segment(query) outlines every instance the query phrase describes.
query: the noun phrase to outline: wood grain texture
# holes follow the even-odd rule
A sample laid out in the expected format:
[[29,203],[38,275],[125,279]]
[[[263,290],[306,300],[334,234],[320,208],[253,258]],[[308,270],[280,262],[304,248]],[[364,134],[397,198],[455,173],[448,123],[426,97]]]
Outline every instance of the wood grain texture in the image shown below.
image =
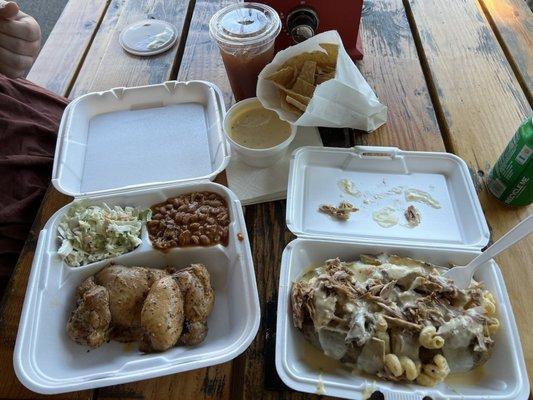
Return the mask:
[[208,400],[230,399],[229,395],[231,375],[231,363],[226,363],[216,366],[187,372],[149,380],[97,389],[96,394],[96,398],[100,400],[111,400],[118,399],[122,400],[151,399],[155,400],[164,399],[189,399]]
[[[74,90],[69,94],[73,97],[91,91],[108,89],[119,86],[133,86],[161,82],[170,78],[176,68],[181,45],[181,35],[185,19],[188,15],[189,1],[159,0],[134,1],[114,0],[110,4],[74,83],[66,81],[59,86],[65,95],[68,87],[74,86]],[[3,301],[0,328],[2,340],[0,344],[0,361],[9,366],[3,372],[0,382],[0,398],[34,398],[39,396],[24,388],[14,375],[12,357],[26,287],[36,243],[36,236],[53,213],[72,199],[58,193],[55,189],[49,187],[31,232],[22,252]],[[150,17],[165,19],[174,23],[180,33],[180,39],[172,50],[159,56],[147,59],[131,56],[123,52],[118,43],[118,35],[121,29],[128,24],[137,20]],[[221,388],[218,382],[218,373],[223,367],[200,375],[188,374],[185,378],[185,382],[194,382],[187,386],[194,390],[199,387],[201,381],[205,388],[206,398],[217,398],[219,393],[225,393],[226,385]],[[169,377],[145,382],[141,391],[142,395],[156,393],[153,398],[158,398],[158,388],[167,386],[178,390],[173,395],[183,392],[182,381],[169,381]],[[85,391],[56,396],[52,398],[83,399],[91,399],[94,391]],[[62,36],[51,34],[49,41],[51,49],[64,47]],[[131,391],[135,393],[136,387],[125,387],[117,386],[112,389],[119,393]],[[86,12],[82,6],[79,12]],[[51,40],[59,40],[55,45]],[[62,26],[58,25],[57,29],[62,30]]]
[[181,81],[201,79],[214,83],[222,90],[227,108],[234,102],[233,96],[218,46],[214,40],[209,36],[209,21],[211,17],[215,12],[228,5],[237,2],[237,0],[198,0],[196,3],[192,17],[182,59],[177,77]]
[[355,132],[355,144],[386,146],[395,146],[405,150],[444,151],[444,146],[430,96],[402,1],[398,0],[365,0],[360,33],[363,45],[364,59],[357,64],[361,72],[383,104],[388,106],[388,122],[371,134]]
[[[18,381],[13,368],[13,351],[15,344],[21,312],[38,235],[46,222],[57,209],[68,202],[70,198],[57,192],[54,188],[50,187],[47,191],[13,273],[0,307],[0,365],[2,365],[0,376],[0,399],[32,399],[45,397],[32,392],[27,389]],[[53,399],[74,399],[79,400],[92,398],[92,391],[84,391],[82,392],[68,393],[61,395],[54,395]]]
[[492,162],[507,143],[522,120],[532,112],[527,100],[488,22],[477,4],[471,0],[458,0],[451,3],[434,0],[409,0],[410,8],[428,67],[429,76],[435,89],[436,100],[444,118],[445,134],[450,147],[448,151],[462,150],[464,156],[473,159],[480,148],[493,148],[493,158],[484,161]]
[[[112,0],[104,17],[87,55],[87,61],[83,64],[69,97],[73,98],[90,91],[106,90],[115,87],[127,87],[164,82],[170,78],[181,55],[184,24],[189,12],[189,0]],[[132,23],[144,19],[159,19],[172,23],[177,30],[179,37],[177,42],[172,49],[164,53],[150,57],[141,57],[132,55],[124,51],[119,42],[119,36],[122,30]]]
[[81,0],[70,0],[66,5],[47,41],[41,50],[37,59],[29,73],[27,79],[58,94],[65,96],[73,79],[84,61],[85,55],[104,15],[110,0],[95,0],[91,1]]
[[[401,0],[370,0],[365,2],[361,32],[365,57],[358,65],[362,73],[383,103],[389,107],[388,123],[372,134],[355,133],[354,138],[357,144],[397,146],[404,149],[443,151],[444,147],[429,93],[419,61],[416,48]],[[247,207],[246,212],[247,227],[250,236],[262,313],[260,330],[252,345],[234,364],[234,389],[232,398],[256,400],[263,399],[311,399],[317,396],[296,392],[284,387],[276,373],[274,364],[275,326],[281,254],[287,243],[295,237],[287,230],[285,222],[285,202],[275,202]],[[320,130],[329,142],[329,135],[337,135],[341,139],[342,131]],[[340,140],[331,140],[332,145]]]
[[[488,222],[492,230],[492,240],[496,240],[533,210],[533,206],[518,208],[505,207],[487,193],[482,177],[487,175],[491,166],[499,156],[524,118],[533,112],[482,11],[475,2],[468,0],[458,0],[454,2],[442,2],[438,0],[409,0],[411,17],[416,25],[422,53],[428,67],[430,78],[435,89],[436,106],[443,119],[448,150],[463,158],[469,166]],[[525,294],[533,292],[533,269],[529,268],[533,254],[533,237],[523,241],[497,258],[504,276],[521,337],[523,350],[530,376],[533,369],[533,337],[530,332],[533,321],[533,299]]]
[[503,49],[520,82],[521,85],[531,105],[533,101],[533,13],[525,1],[521,0],[478,0],[494,30]]

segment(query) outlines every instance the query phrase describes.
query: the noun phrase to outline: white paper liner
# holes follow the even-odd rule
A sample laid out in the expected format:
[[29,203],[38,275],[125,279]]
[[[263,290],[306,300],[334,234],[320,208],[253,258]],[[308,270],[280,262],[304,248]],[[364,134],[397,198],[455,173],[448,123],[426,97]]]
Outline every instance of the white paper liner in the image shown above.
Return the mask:
[[[340,37],[337,31],[327,31],[277,53],[273,61],[264,68],[259,76],[257,88],[257,95],[263,106],[278,113],[281,119],[299,126],[317,126],[339,128],[352,128],[370,132],[387,122],[387,107],[379,102],[377,97],[345,50]],[[334,78],[323,83],[317,87],[305,113],[298,118],[295,114],[282,110],[280,103],[279,91],[274,84],[265,77],[281,68],[286,60],[300,53],[318,50],[324,51],[318,43],[334,43],[339,45],[336,73]]]

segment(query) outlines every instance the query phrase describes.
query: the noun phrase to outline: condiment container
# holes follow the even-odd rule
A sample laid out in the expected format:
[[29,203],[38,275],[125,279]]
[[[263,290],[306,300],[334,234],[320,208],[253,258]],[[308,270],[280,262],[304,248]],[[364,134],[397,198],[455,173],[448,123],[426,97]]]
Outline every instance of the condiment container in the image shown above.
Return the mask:
[[259,3],[246,2],[229,5],[214,14],[209,23],[210,34],[218,44],[235,99],[238,101],[255,96],[258,76],[264,66],[271,62],[274,56],[274,46],[275,40],[281,29],[281,21],[276,11],[269,6]]
[[244,163],[254,167],[263,168],[271,166],[282,159],[285,155],[290,145],[296,136],[297,126],[287,123],[290,127],[291,133],[287,139],[275,146],[270,148],[258,149],[246,147],[236,142],[230,135],[230,125],[233,120],[234,115],[240,110],[256,104],[260,107],[262,106],[258,99],[254,97],[239,102],[233,105],[228,111],[224,120],[224,129],[226,137],[232,148],[239,156]]
[[[50,394],[88,389],[157,377],[209,366],[231,360],[247,348],[258,330],[260,311],[252,258],[241,205],[236,196],[224,186],[211,182],[228,164],[230,155],[222,127],[225,110],[221,91],[214,85],[204,81],[172,82],[149,86],[113,89],[84,95],[71,102],[65,110],[59,130],[52,179],[53,185],[60,191],[91,204],[125,205],[147,207],[171,197],[196,191],[212,191],[225,198],[230,212],[229,246],[173,248],[166,252],[157,251],[151,246],[146,227],[142,229],[142,244],[132,252],[110,259],[75,268],[65,264],[58,254],[57,225],[72,203],[58,210],[50,219],[40,233],[24,302],[14,354],[14,367],[18,378],[26,387],[36,392]],[[126,344],[112,341],[94,349],[76,344],[66,334],[66,323],[75,305],[75,289],[85,278],[96,273],[110,262],[133,266],[163,267],[167,266],[184,267],[193,262],[204,263],[209,270],[215,293],[214,309],[208,320],[209,332],[204,342],[194,347],[177,346],[161,353],[142,354],[137,349],[138,343]]]
[[[290,387],[301,392],[318,393],[345,398],[367,398],[375,391],[380,391],[387,400],[422,400],[426,395],[435,400],[454,399],[476,399],[525,400],[529,395],[529,384],[516,324],[501,272],[494,261],[489,262],[488,268],[481,268],[475,275],[495,296],[501,327],[494,337],[495,343],[492,356],[479,370],[457,376],[451,375],[442,383],[434,387],[385,381],[373,376],[361,376],[314,348],[293,325],[290,297],[291,284],[310,268],[321,265],[325,260],[337,257],[346,260],[355,260],[361,253],[372,254],[384,253],[403,255],[429,261],[444,266],[451,264],[466,265],[489,242],[489,231],[465,161],[454,155],[446,153],[402,151],[396,148],[359,146],[349,149],[306,147],[296,150],[292,155],[288,187],[286,220],[288,228],[298,237],[284,249],[280,274],[276,338],[276,367],[281,379]],[[339,190],[338,181],[342,179],[350,179],[362,193],[377,188],[383,192],[396,188],[414,188],[427,191],[440,202],[441,208],[435,209],[420,203],[412,203],[422,212],[422,223],[412,230],[399,224],[390,228],[381,227],[372,220],[372,214],[387,198],[365,205],[360,197],[351,196]],[[336,221],[316,211],[322,203],[337,204],[341,201],[347,201],[360,208],[348,221]],[[390,202],[394,207],[396,195],[390,195]]]

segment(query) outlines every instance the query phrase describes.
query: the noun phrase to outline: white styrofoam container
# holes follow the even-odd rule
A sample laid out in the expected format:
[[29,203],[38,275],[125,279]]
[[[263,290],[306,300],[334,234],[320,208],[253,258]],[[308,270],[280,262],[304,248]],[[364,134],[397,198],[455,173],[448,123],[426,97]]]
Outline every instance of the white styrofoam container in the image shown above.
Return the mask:
[[[228,163],[229,151],[222,132],[222,122],[225,111],[220,90],[208,82],[193,81],[189,82],[167,82],[162,84],[135,88],[121,88],[85,95],[73,101],[67,108],[61,122],[52,181],[58,190],[93,204],[126,205],[148,207],[171,197],[194,191],[212,191],[225,198],[230,212],[229,246],[174,248],[164,253],[152,248],[145,225],[142,231],[143,244],[131,252],[118,257],[75,268],[66,265],[57,254],[57,226],[70,204],[56,211],[40,233],[25,298],[14,354],[14,367],[18,378],[27,388],[40,393],[51,394],[99,387],[161,376],[213,365],[231,360],[247,348],[255,336],[259,326],[260,311],[252,258],[241,205],[236,196],[224,186],[210,182]],[[66,332],[66,323],[75,303],[75,288],[87,277],[97,272],[111,261],[129,266],[163,267],[167,266],[184,267],[193,262],[204,263],[209,271],[215,294],[214,308],[208,320],[209,331],[205,342],[193,347],[178,346],[161,353],[141,354],[135,344],[124,344],[112,341],[90,351],[70,340]],[[237,240],[237,233],[244,235],[244,241]]]
[[[516,400],[528,399],[529,387],[522,351],[515,321],[501,272],[495,262],[491,261],[476,273],[475,279],[483,281],[496,298],[501,328],[496,335],[494,351],[489,361],[477,371],[466,375],[462,380],[452,377],[432,389],[413,384],[395,383],[357,375],[337,361],[329,358],[313,347],[293,325],[290,298],[291,284],[311,267],[320,265],[327,259],[338,257],[347,260],[354,260],[361,254],[393,253],[427,260],[439,265],[457,264],[463,266],[476,256],[489,241],[489,231],[466,165],[460,158],[448,153],[410,152],[392,148],[359,146],[349,149],[307,147],[296,150],[292,156],[288,188],[287,225],[298,237],[285,248],[282,259],[278,303],[276,343],[276,368],[284,383],[296,390],[314,394],[323,383],[326,395],[347,398],[363,398],[376,390],[382,392],[387,400],[419,400],[428,395],[434,400],[455,399],[481,399]],[[438,211],[422,204],[416,205],[422,214],[422,223],[415,230],[399,225],[389,228],[380,227],[372,219],[372,212],[394,200],[384,198],[352,214],[348,222],[335,221],[317,212],[318,205],[325,203],[338,204],[342,199],[359,206],[358,199],[341,193],[337,181],[346,178],[356,183],[359,190],[401,186],[429,191],[443,205]]]

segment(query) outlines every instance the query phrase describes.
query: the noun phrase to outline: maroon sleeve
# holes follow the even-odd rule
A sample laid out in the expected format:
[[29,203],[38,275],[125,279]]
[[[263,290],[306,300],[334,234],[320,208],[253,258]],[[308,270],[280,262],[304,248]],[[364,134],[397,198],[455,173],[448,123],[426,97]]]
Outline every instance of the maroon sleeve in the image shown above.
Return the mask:
[[57,131],[63,110],[67,104],[67,100],[33,84],[25,79],[10,79],[0,75],[0,299],[8,281],[50,180]]

